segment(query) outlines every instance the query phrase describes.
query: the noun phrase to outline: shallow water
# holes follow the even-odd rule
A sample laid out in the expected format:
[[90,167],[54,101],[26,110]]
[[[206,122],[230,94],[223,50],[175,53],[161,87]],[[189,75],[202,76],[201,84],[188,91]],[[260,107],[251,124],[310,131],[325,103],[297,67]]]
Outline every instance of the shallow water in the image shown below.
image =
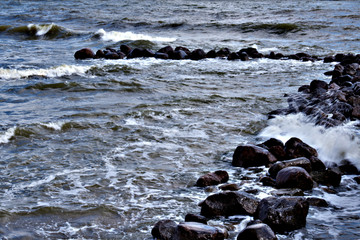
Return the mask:
[[[262,54],[273,51],[286,53],[306,52],[321,56],[342,52],[359,53],[359,6],[357,1],[289,1],[206,1],[60,1],[19,1],[0,2],[0,59],[0,156],[1,179],[0,188],[0,236],[6,239],[25,238],[41,239],[56,238],[104,239],[108,238],[129,239],[151,239],[150,230],[158,220],[167,218],[182,222],[187,213],[199,213],[198,203],[210,194],[193,186],[199,176],[210,171],[221,169],[229,171],[231,182],[242,183],[242,189],[259,189],[258,197],[267,196],[272,189],[241,180],[245,175],[257,179],[259,174],[231,166],[232,153],[238,144],[257,143],[271,136],[284,140],[293,136],[298,137],[317,148],[321,159],[330,163],[349,158],[359,166],[359,130],[355,122],[333,129],[321,129],[300,115],[267,120],[267,112],[287,106],[284,94],[296,92],[298,87],[315,79],[330,81],[323,73],[332,69],[333,65],[313,62],[284,61],[261,59],[244,62],[219,59],[168,61],[151,59],[75,61],[73,53],[80,48],[89,47],[94,50],[126,44],[156,50],[166,45],[187,47],[191,49],[202,48],[206,51],[227,47],[234,51],[247,47],[257,47]],[[310,208],[307,227],[278,238],[285,239],[340,239],[359,238],[359,188],[350,176],[344,178],[337,194],[331,195],[316,187],[311,194],[323,197],[334,205],[325,209]],[[236,221],[226,222],[233,240],[246,220],[246,216],[242,216]],[[212,225],[223,224],[221,220],[213,220]]]

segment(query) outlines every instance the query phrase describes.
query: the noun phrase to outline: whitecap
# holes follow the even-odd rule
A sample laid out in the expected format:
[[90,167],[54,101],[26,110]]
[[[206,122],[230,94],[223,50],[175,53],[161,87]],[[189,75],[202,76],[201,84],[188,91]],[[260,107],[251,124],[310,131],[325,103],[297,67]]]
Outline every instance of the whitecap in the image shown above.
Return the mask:
[[12,137],[13,137],[15,133],[16,127],[11,127],[13,128],[9,128],[7,131],[0,133],[0,144],[4,143],[8,143]]
[[40,24],[42,25],[34,24],[28,24],[28,26],[27,26],[29,30],[34,29],[35,27],[36,31],[36,36],[43,36],[47,34],[55,25],[52,23],[50,24]]
[[38,69],[34,68],[24,69],[18,70],[20,69],[8,69],[0,68],[0,79],[10,79],[27,78],[31,76],[57,77],[67,76],[75,74],[82,75],[83,75],[92,67],[90,66],[66,65],[59,65],[61,66],[57,66],[49,68],[42,68]]
[[103,41],[108,41],[117,42],[127,40],[133,40],[131,41],[140,40],[145,40],[159,42],[172,42],[176,40],[176,38],[164,37],[155,37],[148,35],[130,32],[131,31],[123,32],[113,31],[107,32],[103,29],[100,29],[95,33],[100,36]]

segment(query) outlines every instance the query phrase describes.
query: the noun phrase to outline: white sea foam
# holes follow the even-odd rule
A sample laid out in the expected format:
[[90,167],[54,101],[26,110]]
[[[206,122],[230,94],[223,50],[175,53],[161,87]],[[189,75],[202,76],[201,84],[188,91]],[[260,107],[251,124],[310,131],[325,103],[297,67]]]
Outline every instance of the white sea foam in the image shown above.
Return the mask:
[[13,137],[15,133],[16,127],[11,127],[13,128],[9,128],[7,131],[3,132],[0,133],[0,144],[4,143],[8,143],[10,141],[11,137]]
[[46,128],[50,128],[58,131],[61,130],[61,129],[64,124],[64,122],[50,122],[48,123],[42,123],[41,125],[45,126]]
[[34,29],[35,27],[36,31],[36,36],[42,36],[48,33],[55,25],[53,23],[51,24],[28,24],[28,26],[27,26],[29,30]]
[[99,35],[100,35],[102,40],[104,41],[108,41],[117,42],[125,40],[133,40],[131,41],[138,40],[145,40],[159,42],[172,42],[176,40],[176,38],[164,37],[154,37],[149,35],[134,33],[129,31],[125,32],[112,31],[108,32],[107,33],[104,29],[100,29],[95,33]]
[[273,119],[269,120],[269,125],[260,134],[260,136],[268,138],[273,137],[285,142],[292,137],[297,137],[304,141],[304,142],[317,149],[320,159],[326,162],[333,162],[337,163],[344,159],[348,159],[351,161],[360,169],[360,141],[359,136],[354,135],[355,131],[354,126],[357,122],[350,122],[344,125],[330,128],[324,128],[326,127],[316,125],[303,114],[294,114],[296,115],[278,116]]
[[8,69],[0,68],[0,79],[11,79],[26,78],[32,76],[56,77],[60,77],[65,76],[76,74],[80,75],[84,75],[91,67],[91,66],[66,65],[65,65],[60,65],[62,66],[58,66],[49,68],[43,68],[37,69],[33,68],[27,69]]

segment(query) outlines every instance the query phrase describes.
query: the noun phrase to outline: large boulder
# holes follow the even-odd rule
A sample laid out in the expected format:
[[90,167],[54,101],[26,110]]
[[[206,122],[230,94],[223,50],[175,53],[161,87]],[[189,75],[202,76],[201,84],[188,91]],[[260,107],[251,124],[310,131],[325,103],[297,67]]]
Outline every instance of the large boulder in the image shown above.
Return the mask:
[[282,233],[302,228],[306,225],[306,219],[308,212],[309,208],[309,204],[304,197],[282,197],[278,198],[274,197],[268,197],[261,200],[258,206],[257,210],[255,214],[255,218],[258,219],[267,224],[276,232]]
[[272,154],[266,149],[258,146],[252,145],[243,145],[237,147],[233,155],[232,165],[238,167],[244,167],[244,168],[256,166],[268,165],[269,163],[273,163],[277,161],[276,157]]
[[254,224],[246,227],[243,231],[241,231],[237,237],[237,240],[277,240],[277,238],[275,234],[271,228],[266,224],[262,223],[257,223],[259,224]]
[[75,59],[83,59],[94,58],[95,56],[95,54],[91,49],[87,48],[83,48],[83,49],[76,51],[74,55]]
[[280,140],[273,138],[271,138],[261,144],[260,147],[263,147],[269,150],[269,152],[273,154],[277,159],[278,160],[285,160],[286,158],[286,154],[284,145]]
[[196,186],[202,187],[214,185],[217,185],[221,183],[225,183],[229,180],[229,176],[227,172],[219,170],[220,171],[217,171],[210,173],[204,175],[199,178],[196,183]]
[[329,186],[339,186],[341,181],[342,175],[340,169],[336,167],[332,168],[327,168],[326,170],[322,171],[315,171],[311,172],[311,175],[312,179],[318,183]]
[[274,163],[269,169],[269,173],[271,177],[276,178],[278,172],[283,169],[287,167],[294,166],[301,167],[305,169],[308,173],[310,173],[312,169],[312,165],[310,160],[304,157],[300,157],[300,158],[293,159]]
[[313,181],[311,177],[308,172],[304,169],[300,167],[288,167],[281,170],[277,173],[276,180],[276,187],[279,188],[299,188],[303,190],[309,190],[313,188]]
[[294,138],[296,137],[289,139],[285,144],[285,150],[287,155],[289,159],[292,159],[301,157],[305,157],[309,158],[312,156],[313,156],[317,157],[318,155],[317,150],[313,148],[298,138]]
[[191,60],[200,60],[205,58],[206,57],[206,53],[201,49],[195,49],[195,50],[191,52],[190,57]]
[[222,240],[228,237],[228,232],[224,229],[216,227],[208,226],[208,225],[196,222],[188,222],[177,224],[171,220],[161,220],[155,224],[152,230],[152,235],[155,239],[164,240],[205,240],[203,239],[212,240]]
[[239,215],[243,214],[248,215],[252,215],[255,213],[259,200],[256,198],[244,192],[225,191],[227,192],[223,192],[211,195],[208,197],[200,204],[201,208],[201,215],[207,217],[226,216]]

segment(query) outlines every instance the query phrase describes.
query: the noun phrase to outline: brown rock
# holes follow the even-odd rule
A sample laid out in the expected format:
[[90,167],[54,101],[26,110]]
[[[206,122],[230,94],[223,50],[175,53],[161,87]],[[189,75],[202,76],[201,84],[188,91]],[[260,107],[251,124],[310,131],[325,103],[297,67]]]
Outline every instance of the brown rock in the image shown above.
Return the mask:
[[225,171],[214,171],[216,172],[209,173],[202,176],[197,180],[196,185],[197,186],[202,187],[214,185],[218,185],[218,184],[227,182],[229,180],[229,176],[227,172]]
[[258,166],[267,165],[267,164],[276,162],[277,160],[273,154],[272,154],[266,149],[253,145],[245,145],[241,146],[238,146],[235,151],[233,155],[233,159],[232,164],[234,166],[248,168],[246,167]]
[[87,48],[83,48],[83,49],[76,51],[74,55],[75,59],[83,59],[94,58],[95,56],[94,52],[91,49]]
[[277,238],[275,234],[271,228],[266,224],[262,223],[257,223],[259,224],[255,224],[248,226],[241,232],[239,234],[237,237],[237,240],[277,240]]
[[290,138],[285,144],[285,150],[288,157],[290,159],[302,157],[306,157],[309,158],[312,156],[318,156],[318,154],[316,150],[301,140],[297,138]]
[[279,171],[276,178],[276,187],[279,188],[299,188],[303,190],[309,190],[313,188],[313,181],[311,177],[307,171],[300,167],[288,167]]

